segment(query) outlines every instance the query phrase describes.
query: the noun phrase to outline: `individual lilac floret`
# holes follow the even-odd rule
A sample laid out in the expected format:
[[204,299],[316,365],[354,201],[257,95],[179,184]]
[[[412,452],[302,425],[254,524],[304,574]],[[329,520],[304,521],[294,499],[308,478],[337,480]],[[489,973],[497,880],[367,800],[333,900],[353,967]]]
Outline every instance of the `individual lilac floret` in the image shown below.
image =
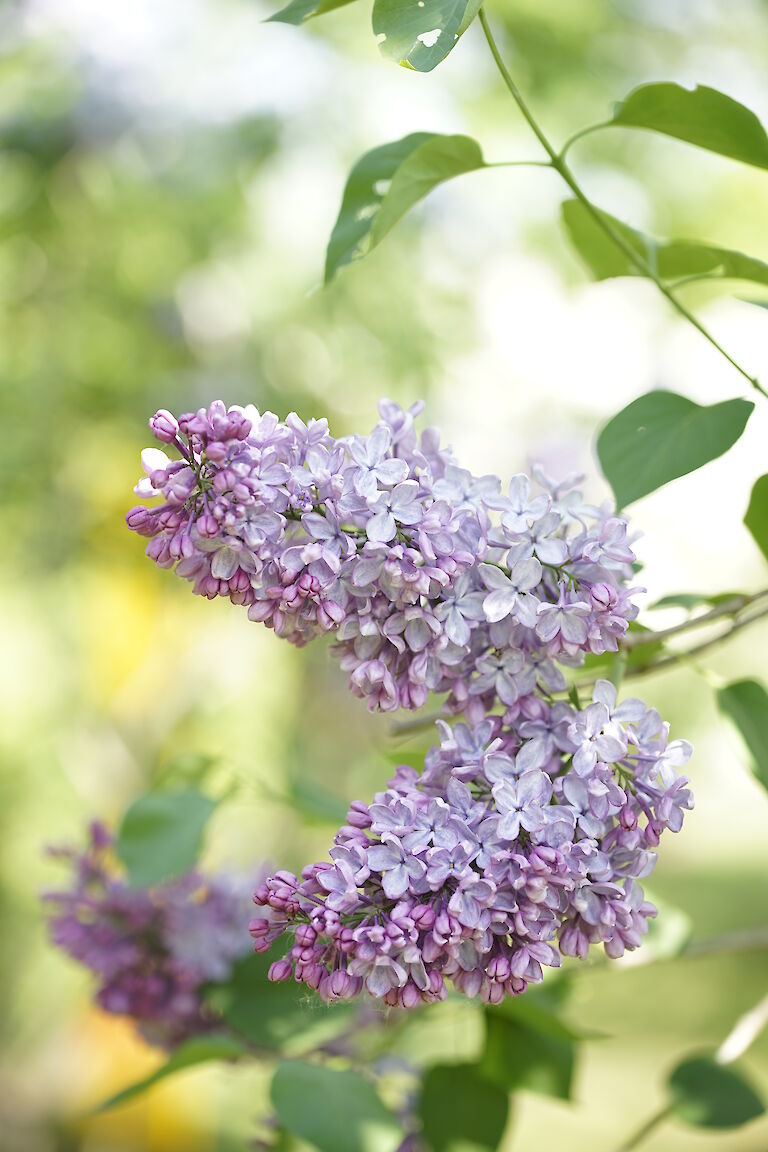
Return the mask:
[[554,661],[576,666],[589,654],[614,650],[636,613],[630,586],[634,556],[627,537],[627,523],[610,508],[585,505],[572,480],[558,485],[538,474],[536,492],[527,476],[514,476],[504,496],[497,476],[474,477],[458,465],[432,428],[418,436],[413,425],[422,405],[405,410],[385,399],[379,405],[380,420],[369,435],[334,439],[324,419],[305,424],[292,412],[284,422],[251,406],[227,408],[221,401],[178,418],[161,409],[149,423],[162,448],[145,449],[136,495],[161,502],[131,509],[127,526],[149,539],[146,552],[160,567],[172,568],[205,598],[226,597],[295,645],[329,632],[353,693],[383,712],[421,707],[430,693],[445,693],[448,712],[469,710],[474,719],[500,705],[509,708],[540,685],[550,692],[564,686]]
[[585,957],[592,943],[601,943],[611,958],[638,947],[655,912],[638,881],[652,872],[662,831],[678,831],[693,802],[686,779],[675,774],[692,753],[687,741],[668,742],[668,725],[637,699],[617,703],[615,687],[599,680],[592,703],[582,711],[569,703],[527,698],[512,724],[492,716],[474,726],[439,724],[442,742],[427,754],[423,775],[403,766],[370,806],[355,801],[335,838],[329,861],[305,867],[300,878],[282,871],[259,885],[253,900],[268,912],[250,922],[257,951],[265,951],[283,933],[295,934],[286,957],[272,965],[271,979],[303,982],[329,1000],[350,998],[362,992],[406,1008],[445,997],[447,981],[464,994],[495,1003],[543,979],[543,966],[560,966],[562,955]]
[[72,887],[44,895],[51,909],[49,928],[53,943],[92,971],[98,979],[97,1003],[107,1012],[131,1017],[146,1040],[165,1049],[217,1025],[200,994],[202,985],[227,981],[235,961],[250,950],[246,924],[252,878],[223,875],[205,877],[195,872],[151,889],[130,887],[120,875],[112,849],[112,838],[103,825],[92,823],[89,844],[82,854],[69,849],[51,849],[51,854],[70,863],[74,873]]

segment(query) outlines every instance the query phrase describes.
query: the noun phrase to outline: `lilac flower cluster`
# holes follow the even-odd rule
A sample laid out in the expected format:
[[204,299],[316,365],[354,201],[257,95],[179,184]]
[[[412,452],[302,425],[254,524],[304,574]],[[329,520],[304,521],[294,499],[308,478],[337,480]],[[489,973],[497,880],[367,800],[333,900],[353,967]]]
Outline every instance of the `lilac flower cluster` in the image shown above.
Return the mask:
[[91,824],[89,845],[82,854],[69,849],[50,849],[51,854],[70,863],[74,873],[72,888],[44,895],[52,909],[49,926],[53,943],[92,971],[100,979],[96,1000],[106,1012],[132,1017],[145,1039],[166,1049],[217,1024],[200,995],[203,984],[225,982],[235,961],[249,951],[250,943],[245,927],[254,879],[222,875],[208,878],[194,872],[152,889],[130,887],[118,873],[109,832],[98,821]]
[[277,938],[290,930],[294,939],[286,957],[272,964],[270,978],[303,982],[328,999],[350,998],[365,990],[389,1004],[409,1007],[446,996],[446,980],[465,995],[495,1003],[541,980],[544,966],[559,966],[562,955],[585,957],[591,944],[601,942],[611,958],[638,947],[656,910],[645,898],[639,881],[651,872],[662,831],[678,831],[693,797],[676,771],[692,754],[686,741],[668,741],[668,724],[636,698],[618,704],[614,685],[598,680],[592,704],[582,709],[530,695],[516,705],[514,718],[488,717],[473,725],[439,723],[442,742],[428,753],[422,775],[402,766],[370,806],[355,801],[326,861],[304,868],[301,879],[280,871],[260,885],[253,899],[270,914],[250,922],[257,951],[266,951]]
[[228,408],[220,401],[178,419],[162,410],[149,421],[158,441],[179,453],[174,460],[158,447],[141,453],[145,474],[135,490],[141,498],[162,498],[162,503],[132,508],[127,517],[129,527],[149,539],[147,553],[160,567],[173,568],[202,596],[225,596],[296,645],[330,632],[352,691],[382,711],[421,707],[430,692],[447,694],[447,711],[464,712],[475,721],[499,705],[509,709],[541,684],[547,692],[563,689],[564,679],[555,662],[577,666],[587,653],[612,651],[636,614],[629,586],[634,556],[627,538],[627,523],[609,507],[588,506],[575,489],[576,477],[558,485],[539,473],[536,493],[526,475],[515,475],[504,494],[497,476],[475,477],[458,465],[432,428],[418,436],[413,425],[422,405],[405,410],[386,399],[379,404],[380,420],[368,437],[332,438],[325,419],[304,422],[293,413],[283,422],[250,406]]

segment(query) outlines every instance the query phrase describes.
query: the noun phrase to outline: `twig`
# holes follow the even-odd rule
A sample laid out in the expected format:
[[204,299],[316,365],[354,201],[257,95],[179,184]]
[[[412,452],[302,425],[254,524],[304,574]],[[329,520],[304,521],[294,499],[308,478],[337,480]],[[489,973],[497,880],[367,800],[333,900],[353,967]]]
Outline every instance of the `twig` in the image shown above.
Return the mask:
[[518,108],[549,158],[550,165],[556,170],[596,225],[624,255],[632,267],[652,281],[674,309],[694,327],[763,397],[768,398],[768,394],[756,379],[732,357],[698,319],[674,294],[659,276],[652,266],[625,238],[589,199],[566,163],[563,152],[558,153],[533,115],[512,77],[503,60],[490,27],[483,6],[479,10],[479,20],[492,55],[502,78]]
[[724,616],[734,615],[768,595],[768,588],[751,595],[739,595],[719,604],[704,614],[690,618],[666,629],[627,633],[621,642],[622,649],[632,649],[669,638],[708,624]]
[[[714,1058],[718,1064],[727,1065],[741,1057],[768,1025],[768,994],[751,1009],[739,1018],[716,1052]],[[674,1110],[674,1103],[670,1102],[644,1122],[638,1130],[616,1149],[616,1152],[631,1152],[641,1144]]]

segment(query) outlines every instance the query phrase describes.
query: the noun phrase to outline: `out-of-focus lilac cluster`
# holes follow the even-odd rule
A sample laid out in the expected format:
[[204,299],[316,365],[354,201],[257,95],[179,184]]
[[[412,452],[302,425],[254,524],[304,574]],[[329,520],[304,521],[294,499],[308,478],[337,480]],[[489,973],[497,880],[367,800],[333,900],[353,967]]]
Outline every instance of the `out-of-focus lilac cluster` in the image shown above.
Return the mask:
[[562,954],[584,958],[591,943],[601,943],[611,958],[638,947],[656,910],[645,898],[639,881],[651,872],[662,831],[678,831],[693,798],[677,771],[692,753],[686,741],[668,742],[668,724],[636,698],[618,704],[614,685],[598,680],[592,704],[582,709],[530,695],[523,699],[511,724],[491,716],[472,726],[440,724],[442,742],[428,753],[422,775],[403,766],[370,806],[355,801],[326,861],[305,868],[300,878],[280,871],[260,885],[253,899],[269,913],[250,922],[257,951],[264,951],[284,932],[294,933],[290,951],[269,970],[272,980],[296,979],[330,1000],[353,997],[364,989],[389,1004],[408,1007],[445,997],[447,979],[462,993],[496,1003],[542,979],[543,966],[559,966]]
[[246,927],[254,877],[206,876],[193,872],[154,888],[130,887],[118,872],[110,835],[100,822],[91,824],[89,846],[81,853],[68,849],[49,849],[51,854],[68,862],[73,870],[73,883],[67,890],[47,893],[44,898],[51,907],[49,926],[53,942],[99,977],[97,1001],[106,1012],[131,1017],[148,1042],[168,1048],[217,1024],[200,995],[203,985],[227,981],[235,961],[251,949]]
[[146,475],[135,488],[141,498],[161,497],[162,503],[132,508],[127,517],[128,527],[150,538],[146,553],[161,567],[174,568],[203,597],[225,596],[296,645],[331,632],[352,691],[382,711],[421,707],[430,692],[447,694],[446,708],[477,720],[494,707],[512,708],[539,683],[547,692],[563,689],[564,681],[556,662],[577,666],[587,654],[614,650],[637,611],[630,598],[633,556],[624,520],[609,507],[587,505],[574,487],[577,477],[558,485],[539,473],[536,493],[526,475],[515,475],[504,494],[497,476],[475,477],[458,465],[432,428],[417,436],[413,423],[423,405],[406,410],[386,399],[379,404],[380,421],[369,435],[333,439],[325,419],[304,422],[293,413],[283,422],[250,406],[228,408],[220,401],[178,419],[161,410],[149,422],[158,440],[179,453],[175,460],[156,447],[141,454]]

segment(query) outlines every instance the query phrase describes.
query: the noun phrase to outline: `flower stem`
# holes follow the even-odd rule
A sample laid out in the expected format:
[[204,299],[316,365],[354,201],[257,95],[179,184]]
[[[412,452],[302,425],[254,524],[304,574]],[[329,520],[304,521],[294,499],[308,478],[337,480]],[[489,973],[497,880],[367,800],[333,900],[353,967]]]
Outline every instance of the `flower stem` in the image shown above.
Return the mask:
[[768,604],[759,610],[743,617],[735,619],[730,627],[720,634],[694,646],[679,652],[670,654],[658,660],[626,670],[626,678],[633,678],[670,667],[691,657],[702,653],[729,639],[742,629],[768,616]]
[[649,1118],[624,1142],[616,1149],[616,1152],[631,1152],[641,1144],[669,1115],[672,1109],[671,1105],[666,1105]]
[[605,216],[589,199],[571,171],[562,153],[557,152],[532,113],[514,81],[503,60],[488,22],[484,7],[479,8],[479,20],[490,50],[502,79],[523,116],[549,158],[549,163],[559,174],[575,197],[582,205],[597,226],[614,244],[640,274],[650,279],[675,310],[695,328],[749,383],[755,390],[768,399],[768,395],[756,378],[752,377],[719,343],[698,319],[674,294],[642,255],[638,253]]
[[[738,1020],[718,1049],[714,1058],[716,1062],[722,1065],[728,1065],[744,1054],[768,1024],[768,996],[764,996],[759,1003],[742,1016]],[[647,1119],[615,1152],[632,1152],[674,1111],[674,1104],[670,1103]]]
[[768,589],[764,589],[756,593],[734,596],[720,603],[704,614],[690,618],[666,629],[627,633],[621,642],[622,649],[633,649],[670,638],[708,624],[722,617],[738,615],[741,611],[768,596]]

